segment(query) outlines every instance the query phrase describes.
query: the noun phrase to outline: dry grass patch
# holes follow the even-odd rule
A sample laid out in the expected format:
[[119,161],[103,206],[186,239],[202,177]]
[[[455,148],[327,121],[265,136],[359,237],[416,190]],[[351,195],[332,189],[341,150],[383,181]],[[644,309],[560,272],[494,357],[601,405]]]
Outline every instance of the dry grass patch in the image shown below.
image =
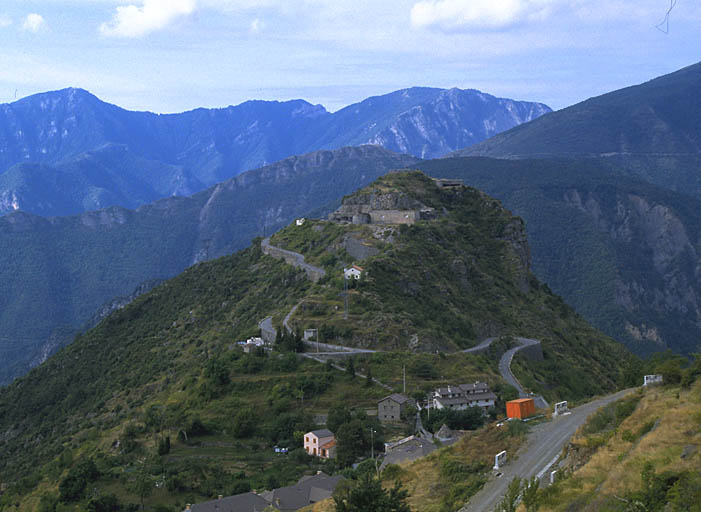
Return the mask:
[[408,502],[412,510],[424,512],[440,512],[459,509],[473,495],[480,489],[489,477],[495,456],[499,452],[505,449],[513,454],[523,442],[526,436],[509,436],[507,428],[490,425],[476,431],[467,433],[463,438],[452,446],[439,449],[428,456],[412,463],[402,464],[396,476],[389,484],[393,486],[394,480],[399,481],[409,493]]
[[[641,474],[646,463],[653,463],[656,475],[669,470],[678,473],[689,471],[697,474],[701,463],[699,448],[701,444],[701,380],[691,390],[681,391],[677,388],[660,387],[647,390],[635,411],[613,431],[588,435],[578,434],[571,443],[570,454],[577,453],[580,461],[569,460],[576,467],[573,474],[543,493],[543,504],[540,510],[553,511],[570,510],[572,503],[577,503],[577,510],[590,511],[613,510],[622,503],[619,498],[640,490],[642,485]],[[597,438],[605,440],[596,450],[591,450],[592,439]]]

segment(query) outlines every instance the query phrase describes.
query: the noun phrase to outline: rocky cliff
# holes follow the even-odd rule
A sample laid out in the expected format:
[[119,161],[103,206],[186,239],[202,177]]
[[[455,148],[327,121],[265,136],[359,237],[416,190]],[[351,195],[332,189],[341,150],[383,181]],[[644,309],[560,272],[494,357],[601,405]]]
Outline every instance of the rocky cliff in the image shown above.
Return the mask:
[[595,325],[639,353],[669,349],[679,352],[692,353],[700,350],[701,328],[700,306],[701,302],[701,201],[612,171],[607,164],[597,160],[499,160],[475,158],[437,160],[420,164],[421,169],[436,177],[459,177],[497,197],[526,223],[534,272],[556,292],[561,295],[581,314]]

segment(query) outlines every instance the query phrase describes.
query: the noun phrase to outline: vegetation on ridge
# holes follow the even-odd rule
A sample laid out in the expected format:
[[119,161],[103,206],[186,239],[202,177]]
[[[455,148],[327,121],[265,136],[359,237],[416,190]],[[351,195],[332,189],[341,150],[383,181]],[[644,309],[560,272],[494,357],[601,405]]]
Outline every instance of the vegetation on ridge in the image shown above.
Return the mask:
[[[543,339],[544,357],[571,371],[557,386],[547,371],[537,373],[534,388],[550,397],[580,398],[609,390],[624,382],[624,368],[632,359],[621,346],[590,328],[568,307],[530,275],[523,264],[520,222],[502,209],[499,203],[470,188],[441,192],[430,179],[417,172],[387,175],[376,186],[408,195],[435,209],[437,218],[393,230],[393,239],[378,239],[378,253],[361,262],[368,274],[352,291],[350,319],[344,325],[334,307],[343,284],[330,274],[350,263],[342,251],[326,249],[339,246],[343,237],[368,228],[308,221],[300,239],[323,235],[326,228],[337,234],[323,240],[323,252],[298,247],[314,263],[325,265],[330,275],[315,285],[299,270],[263,254],[256,239],[251,249],[191,268],[118,311],[23,378],[0,390],[0,480],[11,485],[0,499],[0,510],[80,510],[92,500],[115,496],[120,502],[172,508],[213,497],[253,489],[268,489],[293,482],[306,471],[337,471],[335,464],[310,459],[300,448],[300,433],[314,427],[314,417],[341,403],[362,409],[375,407],[376,400],[388,393],[384,388],[289,353],[243,353],[234,343],[258,332],[258,321],[271,314],[277,324],[299,302],[330,300],[324,324],[332,341],[353,343],[365,325],[375,326],[380,315],[386,332],[419,336],[444,343],[445,351],[478,342],[477,329],[493,328],[506,335],[526,335]],[[355,360],[355,366],[399,387],[402,366],[406,363],[408,392],[421,392],[443,381],[488,380],[497,391],[508,392],[496,371],[499,352],[488,351],[480,355],[413,354],[404,342],[401,354],[379,353]],[[468,288],[445,267],[460,259],[474,274],[466,273]],[[311,312],[300,307],[292,322],[304,328]],[[292,448],[288,455],[275,455],[273,445]],[[457,328],[433,321],[434,314],[448,323],[454,315]],[[272,239],[279,243],[290,233],[287,229]],[[377,348],[393,346],[379,337]],[[480,328],[480,315],[491,323]]]

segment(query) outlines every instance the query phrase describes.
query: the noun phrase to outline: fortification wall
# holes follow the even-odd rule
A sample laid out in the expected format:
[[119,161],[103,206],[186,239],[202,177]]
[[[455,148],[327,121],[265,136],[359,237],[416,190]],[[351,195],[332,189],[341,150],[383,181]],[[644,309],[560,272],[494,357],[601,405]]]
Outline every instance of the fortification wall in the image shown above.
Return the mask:
[[421,218],[421,212],[417,210],[375,210],[370,212],[369,213],[372,224],[413,224]]

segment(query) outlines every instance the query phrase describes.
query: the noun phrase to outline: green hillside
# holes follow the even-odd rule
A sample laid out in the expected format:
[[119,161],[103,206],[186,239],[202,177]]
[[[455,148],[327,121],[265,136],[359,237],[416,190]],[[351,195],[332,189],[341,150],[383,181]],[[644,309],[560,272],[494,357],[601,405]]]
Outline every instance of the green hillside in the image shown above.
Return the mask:
[[432,176],[459,178],[503,201],[505,206],[524,219],[532,252],[534,273],[595,326],[624,343],[633,351],[641,354],[667,349],[689,354],[698,351],[701,337],[697,304],[701,297],[696,271],[699,263],[701,204],[697,199],[657,187],[638,179],[615,173],[595,160],[584,159],[536,160],[501,160],[481,158],[454,158],[429,161],[417,166]]
[[117,296],[129,295],[144,282],[172,277],[196,262],[230,253],[247,246],[253,237],[278,229],[294,219],[364,185],[391,169],[416,163],[416,158],[392,153],[379,147],[366,146],[314,153],[287,159],[258,170],[249,172],[190,197],[172,197],[132,210],[115,207],[70,217],[43,218],[21,211],[0,218],[0,287],[4,291],[0,299],[0,384],[8,383],[69,341],[93,316],[100,307]]
[[[446,381],[486,380],[503,398],[509,391],[497,373],[498,349],[476,355],[450,353],[477,343],[486,335],[503,336],[502,349],[511,335],[542,339],[543,361],[530,361],[519,355],[517,376],[550,399],[565,397],[574,401],[613,389],[635,374],[635,360],[619,344],[594,330],[528,271],[528,249],[522,222],[475,188],[441,190],[422,173],[391,173],[344,202],[365,201],[431,209],[428,218],[411,225],[354,225],[315,220],[283,229],[271,242],[302,252],[310,263],[324,266],[328,276],[314,284],[295,268],[262,253],[257,239],[250,249],[192,267],[118,311],[25,376],[0,391],[0,482],[5,490],[0,500],[0,510],[83,511],[89,502],[114,494],[123,504],[144,502],[150,510],[171,510],[221,494],[287,485],[305,472],[339,470],[332,464],[310,460],[299,447],[299,434],[314,426],[314,415],[327,413],[332,406],[371,408],[388,390],[288,352],[244,354],[234,343],[258,332],[258,321],[272,314],[276,324],[298,303],[293,325],[318,328],[324,341],[395,350],[357,358],[355,366],[400,390],[402,365],[407,367],[407,391],[412,393]],[[349,320],[343,320],[339,272],[353,262],[361,264],[367,273],[349,293]],[[378,251],[363,259],[349,257],[358,247],[346,240],[358,237]],[[293,448],[288,456],[274,455],[273,445]],[[376,443],[387,433],[380,429]]]

